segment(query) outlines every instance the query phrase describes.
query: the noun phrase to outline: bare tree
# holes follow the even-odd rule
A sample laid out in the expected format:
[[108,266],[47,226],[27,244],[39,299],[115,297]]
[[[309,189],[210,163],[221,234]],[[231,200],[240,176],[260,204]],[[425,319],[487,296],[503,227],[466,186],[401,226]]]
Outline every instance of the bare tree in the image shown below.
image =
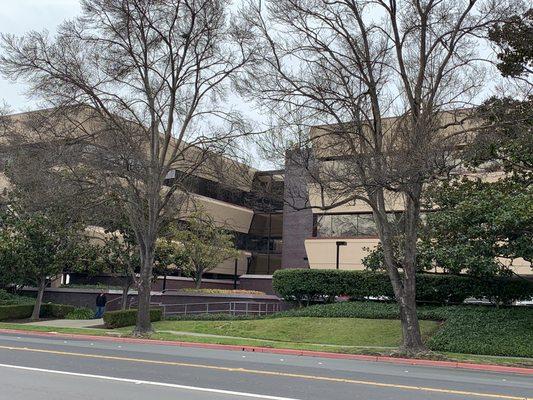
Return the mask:
[[[248,1],[242,12],[262,49],[262,57],[251,65],[247,79],[241,82],[241,90],[259,98],[261,105],[276,116],[267,149],[270,153],[288,157],[288,161],[307,170],[309,185],[291,196],[298,198],[299,207],[314,207],[325,210],[361,201],[371,208],[383,248],[386,267],[399,305],[403,332],[403,350],[410,353],[425,352],[416,311],[415,286],[416,245],[421,212],[421,196],[425,185],[453,168],[453,149],[465,140],[475,128],[469,123],[466,109],[472,105],[484,84],[485,66],[476,51],[486,28],[520,6],[517,1],[471,0],[275,0],[262,2]],[[400,255],[393,250],[399,241]],[[311,199],[300,200],[311,193]]]
[[16,118],[27,143],[47,143],[55,148],[56,162],[55,172],[76,182],[80,188],[96,189],[105,196],[112,196],[123,205],[140,249],[139,309],[135,334],[146,334],[152,331],[149,314],[150,294],[155,245],[158,233],[184,209],[190,209],[189,185],[191,176],[200,175],[215,180],[230,176],[236,180],[247,176],[239,172],[240,164],[225,156],[238,147],[238,138],[245,132],[242,118],[226,104],[228,84],[252,55],[243,44],[249,38],[228,15],[229,2],[221,0],[81,0],[82,15],[77,19],[63,23],[54,37],[45,33],[31,32],[21,37],[3,35],[0,68],[5,77],[30,83],[29,92],[50,104],[49,110]]

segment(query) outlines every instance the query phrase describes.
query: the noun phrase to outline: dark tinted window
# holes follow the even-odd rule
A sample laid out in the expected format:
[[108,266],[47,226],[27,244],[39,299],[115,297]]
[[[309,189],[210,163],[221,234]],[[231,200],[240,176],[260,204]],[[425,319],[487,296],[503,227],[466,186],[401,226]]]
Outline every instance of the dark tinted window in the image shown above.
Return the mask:
[[377,232],[373,217],[371,213],[366,213],[362,214],[328,214],[316,215],[316,237],[355,237],[376,236]]

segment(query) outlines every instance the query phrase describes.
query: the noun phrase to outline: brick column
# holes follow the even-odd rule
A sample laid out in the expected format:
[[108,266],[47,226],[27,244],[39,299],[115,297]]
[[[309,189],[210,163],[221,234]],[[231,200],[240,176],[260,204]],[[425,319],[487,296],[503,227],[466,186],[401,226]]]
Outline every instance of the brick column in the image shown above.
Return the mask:
[[283,227],[282,269],[293,268],[309,268],[304,240],[312,236],[313,230],[313,216],[312,211],[309,207],[308,176],[308,167],[311,161],[310,150],[292,150],[287,152],[285,163],[284,188]]

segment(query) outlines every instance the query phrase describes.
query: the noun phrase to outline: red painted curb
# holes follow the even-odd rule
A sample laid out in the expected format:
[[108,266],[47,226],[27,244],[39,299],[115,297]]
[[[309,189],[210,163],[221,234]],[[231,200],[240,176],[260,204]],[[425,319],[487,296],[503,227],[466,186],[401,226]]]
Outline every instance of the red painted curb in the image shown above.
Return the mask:
[[160,345],[193,348],[215,349],[222,350],[251,352],[298,356],[317,357],[333,359],[347,359],[363,361],[382,362],[420,366],[443,367],[492,372],[533,375],[533,368],[504,366],[485,364],[479,364],[448,361],[442,361],[419,359],[414,359],[380,356],[363,355],[340,353],[333,353],[317,351],[286,349],[278,349],[265,347],[213,344],[192,342],[170,341],[121,337],[100,336],[90,335],[47,332],[19,330],[13,329],[0,329],[0,333],[16,334],[21,335],[31,335],[51,337],[115,342]]

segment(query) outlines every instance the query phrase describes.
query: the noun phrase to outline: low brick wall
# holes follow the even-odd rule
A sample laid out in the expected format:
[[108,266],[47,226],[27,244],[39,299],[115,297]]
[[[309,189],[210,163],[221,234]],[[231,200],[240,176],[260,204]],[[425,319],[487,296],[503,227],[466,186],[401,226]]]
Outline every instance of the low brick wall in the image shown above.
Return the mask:
[[[99,289],[86,289],[64,288],[46,288],[43,298],[43,302],[50,302],[58,304],[66,304],[78,307],[83,307],[92,309],[96,309],[96,298],[100,291]],[[110,311],[120,309],[122,293],[118,290],[110,290],[106,292],[108,304],[106,308]],[[21,291],[23,294],[35,296],[36,292],[36,289],[30,288],[26,288]],[[132,300],[137,297],[136,294],[129,294],[129,300]]]
[[266,294],[275,294],[272,285],[272,275],[243,275],[239,277],[238,289],[246,290],[254,290],[263,292]]
[[[281,310],[289,309],[289,305],[276,296],[272,295],[230,294],[209,294],[181,293],[172,290],[164,292],[153,291],[152,296],[152,302],[168,305],[181,305],[179,306],[167,307],[169,312],[180,312],[184,311],[184,305],[187,304],[187,312],[193,311],[202,312],[207,309],[203,304],[210,303],[211,311],[218,311],[222,312],[228,310],[228,305],[222,303],[236,302],[238,303],[260,303],[264,305],[260,306],[248,305],[250,311],[261,309],[261,310],[270,312],[275,308]],[[66,304],[94,309],[96,297],[100,290],[96,289],[58,288],[46,288],[43,300],[46,302],[51,302],[59,304]],[[107,290],[106,295],[108,300],[108,304],[106,308],[109,311],[120,309],[122,292],[118,290]],[[132,290],[128,296],[128,303],[136,304],[137,300],[137,293]],[[36,289],[30,288],[21,290],[24,294],[35,295]],[[245,310],[246,305],[240,304],[237,313]],[[220,303],[219,307],[213,306],[214,303]]]

